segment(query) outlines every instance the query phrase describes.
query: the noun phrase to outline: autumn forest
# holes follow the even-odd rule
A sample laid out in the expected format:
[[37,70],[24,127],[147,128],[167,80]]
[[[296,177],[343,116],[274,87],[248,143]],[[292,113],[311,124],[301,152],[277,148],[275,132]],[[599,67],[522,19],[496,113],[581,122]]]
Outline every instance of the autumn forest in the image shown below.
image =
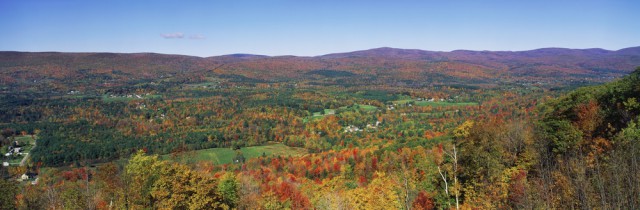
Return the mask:
[[189,56],[146,53],[123,54],[111,53],[0,52],[0,142],[3,165],[0,169],[0,209],[467,209],[640,209],[640,47],[618,50],[549,48],[527,51],[465,51],[441,52],[384,48],[311,57],[238,54],[202,58]]

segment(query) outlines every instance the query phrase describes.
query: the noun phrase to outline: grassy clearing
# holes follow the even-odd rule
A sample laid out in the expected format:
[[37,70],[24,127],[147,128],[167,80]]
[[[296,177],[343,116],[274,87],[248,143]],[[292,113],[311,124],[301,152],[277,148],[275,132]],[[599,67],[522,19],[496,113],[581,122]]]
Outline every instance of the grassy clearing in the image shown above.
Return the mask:
[[24,156],[16,156],[19,158],[14,158],[10,159],[7,161],[10,165],[11,166],[19,166],[21,161],[23,157]]
[[378,107],[370,105],[359,105],[359,106],[361,110],[370,112],[373,111],[377,111]]
[[334,109],[324,109],[324,113],[325,115],[328,114],[335,114],[336,112],[336,110]]
[[419,106],[428,106],[437,107],[456,106],[475,106],[479,104],[475,102],[436,102],[422,101],[418,101],[414,103]]
[[[160,159],[173,159],[176,161],[184,163],[193,163],[201,161],[211,161],[215,164],[227,164],[232,162],[232,160],[236,155],[236,151],[229,148],[212,148],[210,149],[198,150],[179,155],[177,157],[173,157],[170,155],[162,155]],[[263,155],[270,156],[301,156],[307,153],[305,149],[291,147],[281,144],[269,144],[271,145],[256,146],[241,148],[244,157],[247,159],[258,157]]]
[[36,138],[37,140],[37,136],[33,136],[33,137],[30,135],[26,135],[22,136],[18,136],[14,139],[24,145],[33,145],[35,141]]
[[406,100],[402,100],[392,101],[393,104],[403,105],[414,101],[413,99],[404,99]]
[[320,116],[335,114],[336,112],[336,110],[334,109],[324,109],[324,111],[320,112],[313,112],[313,117]]
[[313,112],[311,117],[305,117],[303,120],[305,123],[311,120],[314,120],[323,118],[323,117],[341,112],[353,112],[358,110],[356,109],[362,110],[368,112],[374,112],[378,110],[378,107],[370,105],[367,105],[355,104],[351,106],[346,106],[340,107],[336,109],[326,109],[325,108],[323,112]]

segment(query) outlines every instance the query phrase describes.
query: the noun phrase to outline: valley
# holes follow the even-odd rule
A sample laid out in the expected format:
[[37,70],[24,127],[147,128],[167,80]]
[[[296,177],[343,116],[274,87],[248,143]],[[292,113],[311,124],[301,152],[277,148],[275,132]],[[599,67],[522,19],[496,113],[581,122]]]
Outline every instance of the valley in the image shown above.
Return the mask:
[[[1,168],[4,180],[13,180],[24,175],[32,182],[9,182],[22,191],[24,205],[77,205],[81,209],[106,209],[113,205],[137,209],[199,205],[196,209],[223,208],[254,209],[336,209],[336,205],[369,209],[376,207],[388,209],[434,208],[445,209],[461,204],[463,208],[571,208],[608,202],[600,207],[628,207],[640,201],[632,196],[625,203],[608,196],[622,188],[597,191],[604,185],[623,187],[610,182],[638,175],[631,159],[615,159],[617,150],[630,157],[637,153],[633,141],[638,112],[637,66],[640,66],[640,55],[635,48],[614,51],[594,50],[546,49],[518,52],[457,51],[441,52],[381,48],[369,50],[312,57],[230,55],[204,58],[187,56],[154,54],[0,52],[0,125],[4,152],[13,141],[37,140],[23,164],[19,158],[6,159],[10,166]],[[593,176],[600,170],[618,170],[618,174]],[[195,196],[202,200],[175,200],[177,195]],[[47,200],[44,189],[55,190],[54,198]],[[559,200],[541,195],[565,196]],[[579,172],[565,163],[585,170]],[[373,190],[381,194],[368,194]]]

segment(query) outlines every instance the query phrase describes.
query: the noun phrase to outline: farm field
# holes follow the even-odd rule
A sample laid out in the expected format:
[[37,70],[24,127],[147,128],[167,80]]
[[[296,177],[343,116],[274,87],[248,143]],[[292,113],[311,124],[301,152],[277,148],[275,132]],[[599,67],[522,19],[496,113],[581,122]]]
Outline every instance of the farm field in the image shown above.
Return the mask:
[[360,110],[367,112],[374,112],[378,110],[379,109],[377,106],[369,105],[355,104],[351,106],[343,106],[336,109],[325,109],[321,112],[314,112],[313,111],[312,116],[304,118],[303,120],[304,122],[308,122],[310,120],[322,119],[324,117],[328,115],[341,114],[339,113],[350,112],[354,112]]
[[[232,163],[233,158],[237,155],[237,151],[227,148],[213,148],[209,149],[198,150],[180,154],[174,157],[170,154],[160,156],[161,159],[172,159],[178,162],[187,163],[194,163],[202,161],[211,161],[215,164],[227,164]],[[244,147],[240,149],[245,159],[249,159],[259,157],[263,155],[270,157],[281,156],[285,157],[290,156],[301,156],[307,154],[306,150],[302,148],[298,148],[290,147],[279,143],[277,144],[271,144],[259,146]]]
[[456,106],[475,106],[479,104],[475,102],[434,102],[422,101],[418,101],[414,103],[419,106],[428,106],[437,107]]

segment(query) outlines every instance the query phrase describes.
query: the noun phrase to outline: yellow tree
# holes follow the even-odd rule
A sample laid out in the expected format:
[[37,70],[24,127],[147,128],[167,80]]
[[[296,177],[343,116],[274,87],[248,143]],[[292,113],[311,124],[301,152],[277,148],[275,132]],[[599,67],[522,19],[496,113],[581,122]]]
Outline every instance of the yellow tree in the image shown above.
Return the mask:
[[125,189],[125,205],[129,208],[139,209],[152,207],[154,201],[150,193],[153,185],[157,177],[160,166],[160,162],[157,156],[149,156],[145,155],[144,151],[140,150],[130,158],[129,162],[125,168],[125,187],[129,189]]
[[157,201],[157,207],[160,209],[186,209],[189,204],[189,197],[191,197],[191,193],[189,190],[191,181],[194,175],[187,167],[174,164],[170,165],[168,164],[164,164],[160,167],[158,179],[154,183],[150,193],[154,200]]
[[349,191],[349,195],[351,200],[351,208],[356,209],[367,209],[365,210],[374,209],[398,209],[402,208],[399,196],[393,186],[397,186],[398,185],[383,172],[376,172],[376,177],[368,186],[359,188]]
[[155,207],[159,209],[229,209],[229,206],[223,203],[223,196],[217,192],[217,181],[211,177],[198,174],[184,165],[162,162],[159,168],[158,178],[154,183],[150,193],[157,205]]

